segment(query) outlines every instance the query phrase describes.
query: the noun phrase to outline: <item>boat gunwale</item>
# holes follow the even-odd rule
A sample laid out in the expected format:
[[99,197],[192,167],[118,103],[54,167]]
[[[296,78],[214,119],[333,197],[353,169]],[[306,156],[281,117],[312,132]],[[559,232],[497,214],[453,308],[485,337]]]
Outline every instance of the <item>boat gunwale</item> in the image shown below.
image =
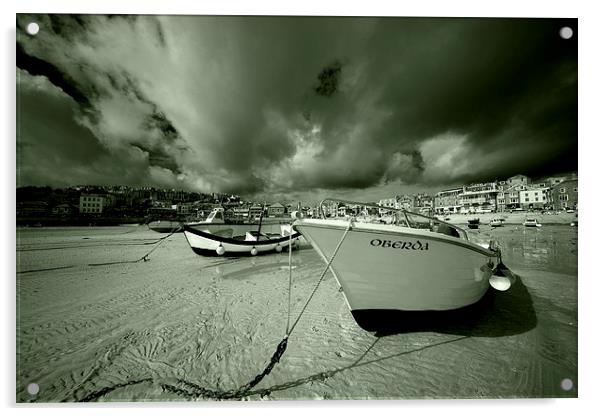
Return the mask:
[[291,236],[284,236],[280,238],[255,241],[238,240],[233,238],[229,238],[218,236],[214,234],[204,232],[184,225],[184,232],[188,232],[195,235],[214,241],[222,243],[226,243],[234,245],[245,246],[266,246],[279,243],[286,242],[290,239],[297,239],[301,234],[297,232]]
[[[361,228],[357,226],[364,223],[354,223],[349,232],[358,232],[379,234],[386,235],[394,234],[406,237],[421,238],[432,240],[440,242],[453,244],[479,253],[491,257],[497,257],[498,253],[470,241],[448,236],[417,228],[394,226],[400,228],[405,228],[409,230],[422,230],[433,234],[434,235],[412,233],[394,229],[388,230],[384,230]],[[323,224],[315,223],[316,219],[311,220],[309,219],[302,219],[303,223],[293,223],[293,229],[297,230],[297,226],[305,226],[328,229],[339,229],[342,231],[347,228],[348,223],[343,222],[340,224]],[[327,221],[335,222],[335,220],[325,220]],[[318,219],[320,221],[325,221]]]

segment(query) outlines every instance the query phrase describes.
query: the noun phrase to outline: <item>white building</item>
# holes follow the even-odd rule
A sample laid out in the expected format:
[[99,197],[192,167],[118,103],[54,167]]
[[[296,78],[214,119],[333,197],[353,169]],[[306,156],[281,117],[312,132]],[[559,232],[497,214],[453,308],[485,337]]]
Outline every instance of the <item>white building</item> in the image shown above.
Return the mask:
[[520,204],[523,209],[541,209],[548,205],[549,201],[548,194],[550,188],[537,186],[533,186],[525,189],[519,192],[520,196]]
[[456,213],[460,211],[461,206],[459,202],[459,196],[463,193],[463,188],[456,188],[454,189],[446,190],[438,192],[435,196],[434,201],[434,206],[436,214]]
[[463,191],[459,196],[459,205],[461,206],[460,213],[467,213],[492,212],[496,210],[498,189],[495,181],[490,183],[480,183],[463,186]]
[[108,196],[104,195],[90,194],[84,194],[80,196],[79,208],[79,212],[87,214],[88,213],[99,214],[103,212],[103,210],[111,205],[111,200]]
[[507,179],[506,183],[508,186],[519,185],[529,185],[531,182],[530,178],[524,175],[519,174]]
[[[379,206],[395,209],[400,209],[401,207],[399,203],[396,198],[388,198],[386,199],[381,199],[378,203]],[[384,215],[391,214],[392,211],[385,209],[379,209],[379,213],[380,215]]]

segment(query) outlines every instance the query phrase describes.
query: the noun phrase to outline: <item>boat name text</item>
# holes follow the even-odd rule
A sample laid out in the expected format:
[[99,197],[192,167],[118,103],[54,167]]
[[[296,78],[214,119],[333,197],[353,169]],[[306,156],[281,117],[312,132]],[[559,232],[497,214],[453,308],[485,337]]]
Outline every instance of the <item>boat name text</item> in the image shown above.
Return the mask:
[[416,242],[400,241],[383,240],[379,239],[374,239],[370,241],[370,245],[376,247],[380,247],[397,249],[418,250],[428,250],[429,248],[428,242],[424,243],[418,240]]

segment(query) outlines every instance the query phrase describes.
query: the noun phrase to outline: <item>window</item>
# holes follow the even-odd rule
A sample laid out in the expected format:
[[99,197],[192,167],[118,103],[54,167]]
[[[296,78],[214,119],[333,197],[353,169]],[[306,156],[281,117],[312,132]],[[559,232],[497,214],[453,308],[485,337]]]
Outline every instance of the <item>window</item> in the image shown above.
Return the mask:
[[535,197],[535,201],[538,202],[538,197]]
[[560,193],[565,193],[566,191],[566,189],[564,188],[560,188]]
[[525,202],[529,202],[529,198],[525,198]]

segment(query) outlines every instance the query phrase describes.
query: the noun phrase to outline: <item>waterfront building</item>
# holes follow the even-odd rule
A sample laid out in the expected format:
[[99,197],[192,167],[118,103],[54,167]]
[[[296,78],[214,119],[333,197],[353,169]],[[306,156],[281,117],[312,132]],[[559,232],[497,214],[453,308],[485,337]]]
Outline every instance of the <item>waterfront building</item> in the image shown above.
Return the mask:
[[79,213],[90,214],[100,214],[109,207],[112,206],[113,199],[111,195],[89,194],[83,194],[80,196],[79,209]]
[[518,185],[528,185],[531,183],[531,179],[524,175],[520,174],[519,174],[512,177],[508,178],[506,182],[509,187],[511,186]]
[[546,181],[549,187],[551,188],[559,184],[568,179],[568,177],[564,176],[558,176],[554,177],[550,177],[546,179]]
[[433,197],[427,194],[417,194],[414,198],[414,206],[413,211],[428,215],[432,212],[433,208]]
[[250,220],[259,220],[264,211],[264,207],[262,205],[256,204],[249,208],[248,216]]
[[268,217],[279,217],[284,216],[286,209],[284,205],[279,203],[274,203],[267,208],[267,213]]
[[[387,199],[383,199],[379,200],[378,205],[384,207],[395,209],[399,209],[401,207],[399,203],[397,198],[385,198]],[[379,209],[379,214],[382,215],[386,215],[391,213],[392,211],[385,209]]]
[[75,209],[72,205],[65,203],[64,204],[60,204],[52,208],[51,213],[52,211],[52,215],[57,216],[65,217],[70,216],[74,213],[76,208]]
[[541,210],[547,208],[549,204],[548,192],[549,188],[548,187],[538,186],[540,184],[535,184],[536,186],[530,186],[523,190],[519,191],[519,195],[520,203],[521,208],[526,210],[529,209]]
[[398,209],[402,209],[407,211],[411,211],[414,209],[416,200],[415,201],[415,196],[411,195],[399,195],[401,196],[397,196],[397,207]]
[[436,194],[433,201],[435,213],[439,214],[456,213],[460,212],[461,206],[459,202],[459,195],[463,192],[463,188],[455,188],[452,189],[441,191]]
[[247,219],[249,215],[249,207],[247,206],[242,205],[242,206],[232,208],[233,217],[236,219]]
[[571,180],[566,180],[552,187],[550,194],[550,202],[553,210],[564,210],[571,209],[576,210],[578,207],[578,179],[569,179]]
[[498,190],[496,182],[491,182],[487,183],[480,183],[462,186],[462,192],[459,196],[460,210],[461,213],[470,213],[493,212],[497,209],[496,208]]
[[520,191],[526,189],[528,185],[524,185],[519,183],[513,185],[506,181],[502,181],[498,183],[498,193],[496,198],[497,206],[496,212],[507,212],[520,207]]

